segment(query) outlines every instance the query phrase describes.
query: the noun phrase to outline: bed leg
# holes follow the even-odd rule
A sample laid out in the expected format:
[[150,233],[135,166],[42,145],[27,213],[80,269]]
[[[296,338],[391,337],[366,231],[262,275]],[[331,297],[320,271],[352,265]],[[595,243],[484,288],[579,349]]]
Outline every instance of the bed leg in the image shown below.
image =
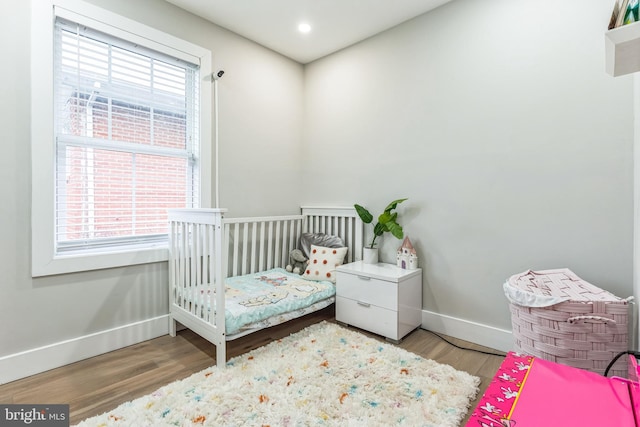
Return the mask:
[[171,337],[175,337],[176,336],[177,328],[177,322],[171,317],[169,317],[169,334]]
[[224,369],[226,366],[226,342],[224,341],[220,344],[216,345],[216,365],[217,365],[219,369]]

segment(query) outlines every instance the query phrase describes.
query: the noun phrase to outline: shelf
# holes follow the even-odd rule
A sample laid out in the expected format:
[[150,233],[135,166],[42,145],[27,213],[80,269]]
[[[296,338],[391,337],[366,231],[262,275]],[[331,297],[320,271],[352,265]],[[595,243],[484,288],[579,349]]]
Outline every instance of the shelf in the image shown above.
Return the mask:
[[614,77],[628,74],[640,71],[640,22],[629,24],[610,30],[605,33],[606,72]]

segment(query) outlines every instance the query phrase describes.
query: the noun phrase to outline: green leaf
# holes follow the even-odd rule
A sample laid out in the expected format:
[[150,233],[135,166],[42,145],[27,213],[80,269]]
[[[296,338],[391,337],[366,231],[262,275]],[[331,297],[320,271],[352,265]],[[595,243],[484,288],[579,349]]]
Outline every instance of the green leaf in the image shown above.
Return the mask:
[[378,222],[374,227],[374,235],[377,236],[381,236],[385,231],[389,231],[386,228],[384,223],[382,223]]
[[398,199],[393,201],[385,208],[384,212],[388,213],[389,212],[397,208],[397,205],[409,199],[407,198],[401,198],[403,199]]
[[354,207],[356,211],[363,223],[367,224],[371,223],[373,219],[373,215],[365,208],[360,205],[356,204],[355,203]]
[[392,235],[398,239],[402,239],[403,237],[403,231],[402,226],[401,226],[394,221],[395,222],[390,222],[386,224],[388,231],[390,231]]
[[384,212],[378,218],[378,223],[383,224],[385,224],[390,221],[393,221],[393,217],[390,213]]

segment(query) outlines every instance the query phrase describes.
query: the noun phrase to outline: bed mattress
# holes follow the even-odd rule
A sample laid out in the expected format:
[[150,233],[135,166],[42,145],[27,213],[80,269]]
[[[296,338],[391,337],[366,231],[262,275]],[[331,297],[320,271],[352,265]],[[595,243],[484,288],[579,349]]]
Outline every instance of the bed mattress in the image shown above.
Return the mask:
[[[303,279],[300,275],[291,273],[280,267],[262,272],[227,278],[225,282],[225,332],[227,336],[240,334],[244,331],[271,326],[313,311],[326,307],[334,301],[335,293],[335,285],[328,281],[311,281]],[[209,286],[202,285],[194,289],[177,290],[176,297],[179,302],[183,297],[205,309],[211,317],[215,311],[215,302],[214,293]]]

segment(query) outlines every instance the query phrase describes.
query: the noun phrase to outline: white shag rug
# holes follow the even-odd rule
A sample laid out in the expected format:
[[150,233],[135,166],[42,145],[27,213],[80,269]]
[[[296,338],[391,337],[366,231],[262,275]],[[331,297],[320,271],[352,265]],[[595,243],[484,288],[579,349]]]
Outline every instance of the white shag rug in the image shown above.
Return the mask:
[[388,343],[384,343],[329,322],[321,322],[289,336],[230,360],[224,370],[215,366],[163,387],[151,394],[124,404],[109,412],[84,420],[79,426],[334,426],[380,426],[401,425],[405,426],[452,427],[459,425],[478,391],[479,378],[445,365],[421,357]]

